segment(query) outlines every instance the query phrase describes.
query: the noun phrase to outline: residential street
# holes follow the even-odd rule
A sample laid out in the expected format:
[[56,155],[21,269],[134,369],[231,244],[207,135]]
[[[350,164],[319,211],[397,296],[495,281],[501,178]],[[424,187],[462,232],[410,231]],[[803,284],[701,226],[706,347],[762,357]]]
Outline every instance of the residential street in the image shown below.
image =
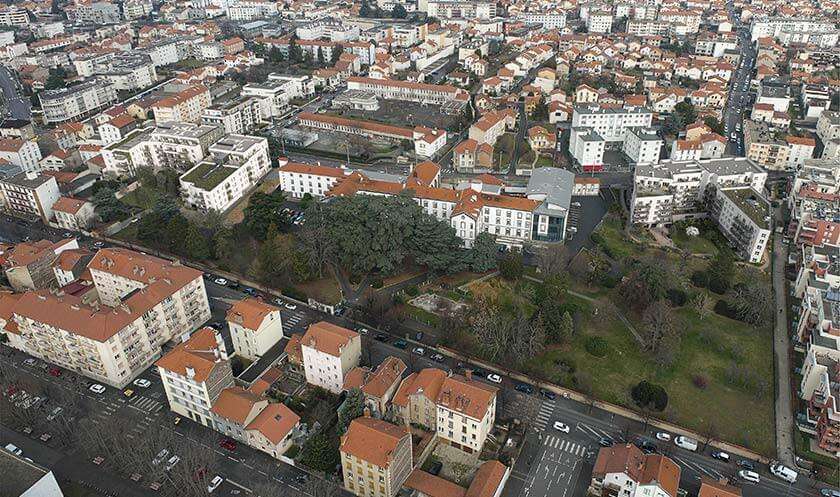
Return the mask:
[[785,266],[787,259],[787,249],[782,236],[775,236],[773,255],[774,259],[772,280],[775,299],[775,308],[779,309],[774,328],[774,346],[775,368],[777,375],[777,383],[775,403],[776,441],[778,458],[787,465],[794,467],[794,459],[795,455],[793,437],[795,431],[790,374],[791,369],[790,360],[790,334],[788,328],[788,318],[787,293],[785,281]]

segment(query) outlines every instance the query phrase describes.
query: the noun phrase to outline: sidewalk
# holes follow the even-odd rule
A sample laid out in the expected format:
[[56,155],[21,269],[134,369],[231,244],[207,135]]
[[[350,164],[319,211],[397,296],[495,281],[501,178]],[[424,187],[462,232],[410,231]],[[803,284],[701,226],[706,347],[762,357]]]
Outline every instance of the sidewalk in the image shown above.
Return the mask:
[[774,329],[774,349],[776,376],[777,376],[775,407],[775,422],[777,453],[779,460],[793,468],[795,455],[793,438],[794,430],[794,416],[792,410],[792,390],[790,372],[791,368],[789,352],[790,348],[786,297],[787,297],[784,272],[785,264],[787,260],[787,250],[779,237],[775,237],[773,255],[773,287],[775,299],[775,307],[781,311],[776,317]]

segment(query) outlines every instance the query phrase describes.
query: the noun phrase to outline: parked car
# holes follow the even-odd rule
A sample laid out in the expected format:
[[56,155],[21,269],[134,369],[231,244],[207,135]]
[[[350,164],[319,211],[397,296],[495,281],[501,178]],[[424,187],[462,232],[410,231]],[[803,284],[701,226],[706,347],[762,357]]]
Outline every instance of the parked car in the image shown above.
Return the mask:
[[743,459],[739,459],[736,463],[737,466],[741,468],[746,470],[755,471],[756,467],[754,462],[749,460]]
[[828,488],[824,488],[820,490],[820,493],[821,497],[840,497],[840,490],[837,490]]
[[554,392],[544,389],[541,388],[539,391],[540,395],[545,398],[551,400],[555,400],[557,396]]
[[166,467],[166,470],[169,471],[173,469],[176,464],[180,461],[180,457],[176,455],[173,455],[172,457],[168,459]]
[[374,339],[378,341],[385,342],[388,340],[388,335],[380,332],[375,335]]
[[658,440],[663,441],[669,441],[671,440],[671,436],[669,433],[663,432],[657,432],[655,436]]
[[60,415],[64,408],[60,407],[55,407],[46,418],[49,422],[53,420]]
[[614,442],[611,438],[607,437],[601,437],[598,442],[601,447],[609,447],[613,446]]
[[643,453],[647,454],[651,454],[656,453],[658,449],[653,441],[643,437],[637,437],[633,442],[634,445],[640,449]]
[[369,334],[369,330],[368,329],[364,327],[360,327],[358,330],[358,334],[359,333],[362,335],[367,335]]
[[769,468],[771,474],[789,483],[794,483],[798,477],[798,473],[794,470],[780,463],[776,462],[771,464]]
[[533,387],[531,385],[524,383],[517,383],[515,386],[515,390],[524,393],[528,394],[532,394],[534,391]]
[[257,293],[255,289],[249,287],[245,287],[243,290],[243,292],[251,296],[256,296],[256,292]]
[[155,457],[152,461],[152,465],[157,465],[164,461],[169,455],[169,453],[168,449],[162,449]]
[[54,377],[60,377],[62,373],[60,369],[57,367],[50,367],[48,371],[48,374]]
[[95,384],[90,385],[89,390],[94,393],[99,394],[103,394],[106,390],[106,388],[102,385],[97,383],[93,383]]
[[674,438],[674,444],[677,446],[690,451],[696,451],[698,447],[698,442],[690,437],[678,436]]
[[491,382],[499,384],[502,383],[502,378],[498,375],[493,373],[486,375],[486,379]]
[[214,281],[215,284],[222,286],[226,286],[228,282],[225,278],[223,278],[219,277],[221,278],[216,278]]
[[567,425],[559,421],[555,421],[553,424],[554,429],[564,433],[570,433],[570,427]]
[[36,364],[36,360],[33,358],[28,358],[23,361],[23,364],[30,366],[32,366]]
[[434,361],[439,363],[443,363],[445,361],[445,357],[441,354],[439,353],[435,353],[430,356],[430,359]]
[[417,332],[414,337],[415,341],[420,341],[423,339],[424,335],[424,333],[422,332]]
[[230,451],[232,451],[236,450],[237,445],[235,441],[229,438],[225,438],[220,441],[219,446]]
[[19,456],[22,454],[22,450],[13,444],[10,443],[5,446],[5,450]]
[[727,453],[723,451],[715,451],[711,453],[711,457],[715,459],[727,462],[730,460],[730,455]]
[[420,356],[424,356],[425,354],[425,349],[422,347],[415,347],[412,349],[412,353],[413,353]]
[[147,388],[151,386],[151,382],[149,380],[141,378],[140,378],[133,380],[133,385],[143,388]]
[[208,493],[211,493],[216,489],[223,483],[224,479],[221,475],[217,475],[213,477],[213,478],[209,483],[207,489]]
[[741,480],[755,484],[758,484],[760,481],[760,476],[756,472],[748,470],[738,470],[738,476]]
[[393,345],[398,348],[403,349],[405,349],[407,346],[407,342],[403,339],[399,339],[395,341]]

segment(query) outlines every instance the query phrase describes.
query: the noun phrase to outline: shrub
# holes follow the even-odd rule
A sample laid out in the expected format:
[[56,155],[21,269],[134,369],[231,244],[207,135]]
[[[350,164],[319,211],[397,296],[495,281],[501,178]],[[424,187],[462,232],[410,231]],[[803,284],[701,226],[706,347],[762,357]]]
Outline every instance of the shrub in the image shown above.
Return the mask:
[[667,290],[666,294],[667,298],[675,308],[676,307],[684,306],[687,301],[687,295],[685,291],[675,288]]
[[663,387],[643,380],[631,389],[631,396],[636,405],[642,408],[649,408],[658,411],[662,411],[667,407],[668,401],[668,396]]
[[360,283],[362,279],[361,275],[355,274],[350,274],[348,278],[349,283],[353,285]]
[[585,350],[592,355],[596,357],[602,358],[606,356],[608,352],[608,343],[604,338],[596,336],[592,336],[587,338],[585,345]]
[[376,278],[371,282],[371,286],[376,289],[379,289],[383,287],[384,283],[382,279],[380,278]]
[[420,293],[419,288],[415,285],[409,286],[411,287],[406,288],[405,293],[410,296],[412,297],[416,297]]
[[723,299],[718,300],[713,309],[715,313],[728,318],[736,320],[740,320],[740,315],[738,311],[727,301]]
[[289,458],[293,459],[298,455],[300,451],[300,447],[297,445],[293,445],[289,447],[284,455]]
[[708,378],[704,375],[698,374],[693,376],[692,381],[694,386],[702,390],[706,389],[708,385]]
[[600,284],[605,287],[611,289],[616,287],[620,282],[620,276],[608,274],[606,274],[600,278]]
[[305,302],[308,301],[308,296],[303,292],[293,287],[287,287],[282,289],[282,294],[297,300]]
[[729,281],[728,281],[722,277],[716,275],[712,275],[709,280],[708,285],[709,290],[719,295],[723,295],[729,290],[730,286]]
[[706,288],[709,284],[709,276],[707,272],[698,270],[693,272],[691,276],[691,281],[694,286],[702,288]]

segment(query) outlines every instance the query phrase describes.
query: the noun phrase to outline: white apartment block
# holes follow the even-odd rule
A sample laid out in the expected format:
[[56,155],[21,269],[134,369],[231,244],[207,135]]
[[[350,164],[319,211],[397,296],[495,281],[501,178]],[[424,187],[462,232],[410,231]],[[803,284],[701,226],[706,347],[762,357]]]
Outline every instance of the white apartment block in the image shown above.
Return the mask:
[[37,144],[34,140],[24,140],[16,138],[0,138],[0,160],[4,160],[10,163],[18,166],[25,172],[36,172],[40,171],[40,162],[42,158],[41,152]]
[[29,354],[121,389],[157,359],[164,343],[190,333],[211,317],[201,272],[167,261],[127,250],[114,248],[100,250],[87,265],[100,300],[89,303],[73,295],[40,290],[12,296],[16,301],[11,308],[11,320],[18,326],[15,331],[6,326],[10,345]]
[[672,28],[672,22],[660,20],[632,19],[627,21],[627,33],[631,35],[647,37],[648,36],[664,36],[669,34]]
[[832,157],[834,154],[825,155],[829,148],[840,149],[840,112],[834,111],[826,111],[821,113],[817,121],[816,130],[817,135],[823,143],[825,147],[822,157]]
[[0,25],[17,26],[27,26],[30,22],[29,15],[27,10],[17,8],[17,7],[8,6],[0,11]]
[[[426,11],[428,16],[446,19],[491,19],[497,17],[497,6],[495,2],[472,0],[428,0],[426,3]],[[422,10],[419,5],[417,10]]]
[[[822,47],[829,48],[837,44],[838,32],[836,22],[830,19],[809,18],[764,17],[752,20],[751,27],[751,41],[755,42],[760,38],[771,37],[786,45],[792,43],[813,43],[810,36],[818,34],[816,42]],[[828,35],[824,38],[819,35]]]
[[302,198],[307,194],[318,199],[323,197],[345,176],[352,172],[346,169],[292,162],[288,162],[279,168],[280,182],[281,189],[295,198]]
[[93,223],[95,217],[94,204],[86,200],[69,197],[61,197],[53,204],[52,208],[55,215],[54,225],[62,229],[77,231],[83,230],[89,228]]
[[587,31],[590,33],[608,33],[611,31],[613,20],[613,14],[606,12],[591,12],[586,20]]
[[49,124],[70,121],[85,117],[117,101],[116,87],[106,79],[95,77],[76,85],[53,90],[42,91],[39,95],[45,121]]
[[471,372],[467,372],[467,376],[463,377],[456,375],[448,376],[443,382],[438,393],[436,401],[437,411],[437,435],[441,441],[469,453],[480,453],[488,435],[492,428],[495,420],[497,388],[472,378]]
[[592,166],[599,166],[603,164],[603,158],[606,147],[606,141],[596,130],[589,128],[572,128],[570,136],[570,152],[573,158],[577,160],[583,167]]
[[286,85],[278,81],[268,81],[264,83],[249,83],[244,86],[241,93],[242,97],[254,97],[260,104],[260,111],[263,119],[269,119],[272,117],[280,117],[287,113],[290,107],[289,102],[293,97],[288,91]]
[[269,157],[267,138],[242,135],[228,135],[209,147],[210,156],[180,177],[182,197],[187,205],[204,212],[212,210],[223,212],[239,200],[268,172],[271,164]]
[[203,110],[202,119],[202,123],[223,127],[226,134],[245,134],[252,131],[265,122],[261,110],[261,103],[255,98],[246,97],[244,98],[232,99],[224,102],[216,103]]
[[308,40],[327,39],[333,42],[341,42],[354,41],[359,39],[360,30],[359,26],[351,25],[346,25],[328,18],[324,19],[320,19],[302,24],[296,27],[295,32],[298,38],[302,40]]
[[20,172],[9,176],[0,175],[0,205],[8,213],[14,216],[28,218],[37,218],[46,224],[53,218],[52,206],[58,201],[60,194],[57,182],[54,176],[41,175],[31,172]]
[[529,12],[517,15],[518,20],[527,24],[536,24],[541,25],[544,29],[555,30],[553,29],[562,30],[566,25],[566,14],[562,11],[556,12]]
[[253,361],[257,360],[284,337],[280,309],[255,298],[248,297],[233,304],[228,311],[226,316],[235,352],[239,355]]
[[601,107],[597,104],[585,104],[583,105],[575,105],[572,117],[572,128],[579,127],[592,128],[608,142],[617,142],[624,141],[628,129],[642,127],[649,128],[652,122],[653,112],[644,107],[626,105],[620,108]]
[[106,79],[113,85],[116,90],[124,90],[129,91],[138,90],[152,86],[158,80],[155,66],[150,56],[140,53],[136,54],[124,55],[111,59],[106,67],[97,70],[96,74]]
[[206,426],[212,426],[212,416],[211,409],[223,390],[234,385],[233,375],[226,350],[221,336],[211,328],[207,327],[194,332],[189,339],[178,345],[171,351],[159,359],[156,363],[171,411],[181,416]]
[[345,374],[358,365],[361,357],[361,339],[359,333],[322,321],[309,326],[301,341],[301,350],[305,376],[308,383],[325,389],[336,394],[342,391]]
[[643,128],[633,128],[628,131],[622,146],[622,150],[630,159],[632,163],[639,165],[644,165],[653,164],[658,162],[663,144],[663,140],[657,135],[655,130]]
[[[737,247],[739,254],[743,259],[754,262],[756,255],[760,259],[769,237],[769,223],[764,218],[769,214],[767,201],[761,193],[768,174],[752,161],[745,158],[728,157],[719,159],[704,159],[692,161],[676,161],[666,160],[656,164],[636,167],[634,175],[634,190],[631,202],[631,217],[633,224],[652,225],[666,225],[678,220],[711,217],[718,223],[724,233]],[[708,210],[706,202],[707,197],[713,199]]]

